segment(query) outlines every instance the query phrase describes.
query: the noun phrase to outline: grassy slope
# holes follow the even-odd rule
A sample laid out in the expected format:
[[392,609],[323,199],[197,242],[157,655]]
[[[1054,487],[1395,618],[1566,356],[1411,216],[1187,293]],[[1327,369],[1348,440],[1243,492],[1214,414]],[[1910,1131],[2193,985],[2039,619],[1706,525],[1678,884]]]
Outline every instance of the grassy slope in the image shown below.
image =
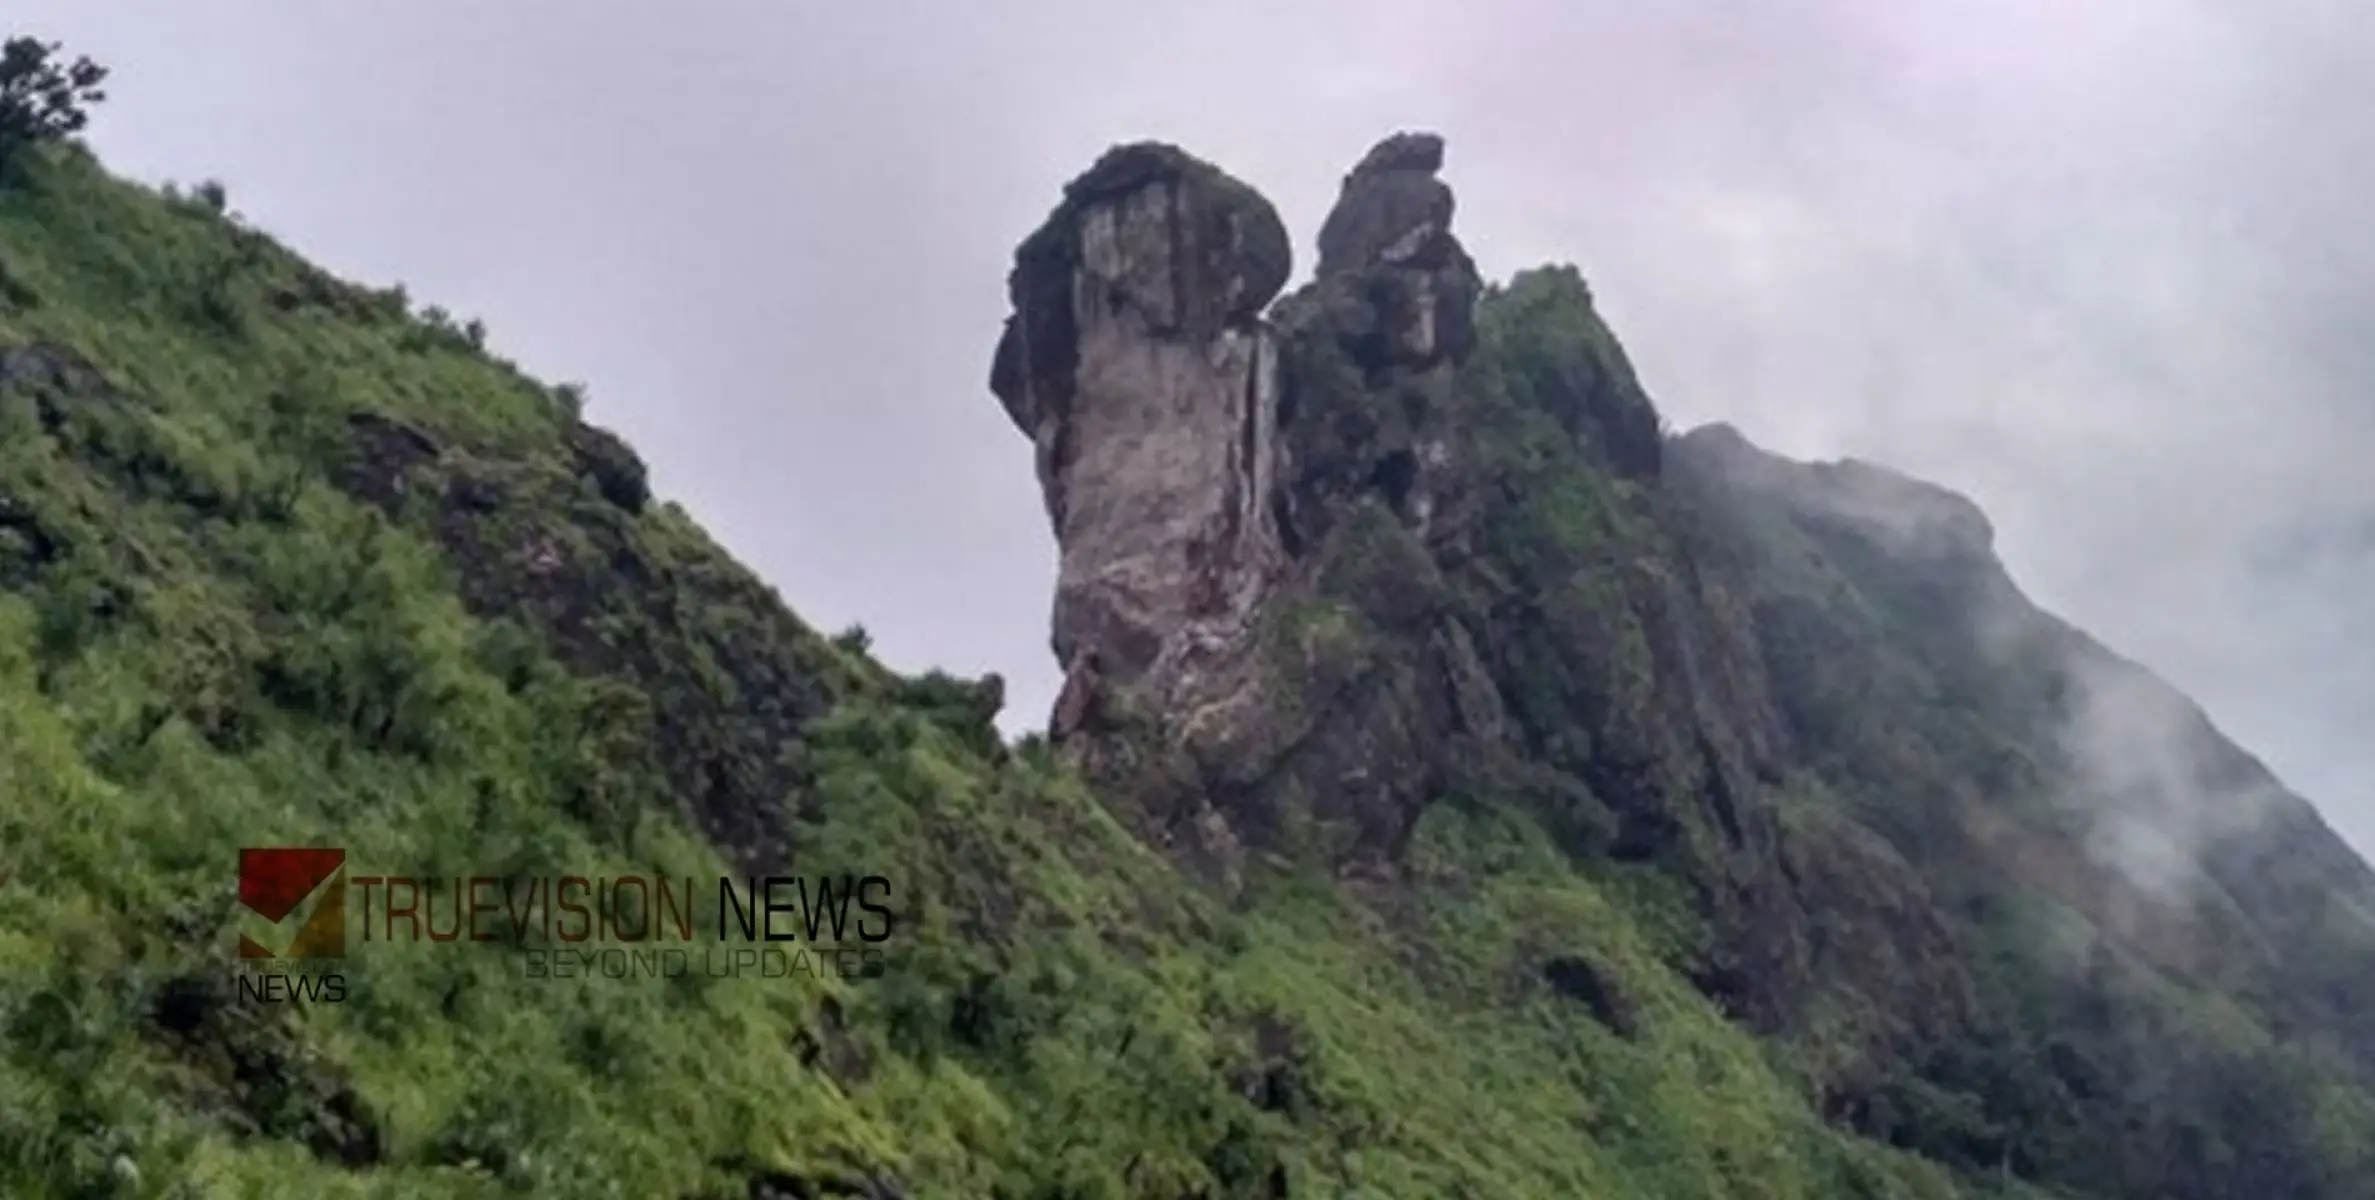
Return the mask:
[[[567,481],[568,406],[395,297],[349,289],[212,211],[111,179],[78,155],[60,155],[0,199],[0,348],[65,347],[101,368],[109,389],[0,388],[0,913],[0,1191],[12,1195],[623,1195],[742,1194],[754,1180],[897,1178],[912,1196],[1261,1195],[1282,1179],[1293,1196],[1950,1197],[1961,1193],[1934,1167],[1827,1131],[1777,1061],[1664,965],[1663,939],[1688,936],[1650,880],[1578,874],[1529,821],[1486,802],[1438,805],[1421,827],[1412,870],[1430,885],[1425,906],[1280,869],[1227,908],[1173,873],[1031,747],[1008,751],[925,701],[934,693],[792,623],[679,512],[660,506],[631,517],[556,482],[555,526],[612,539],[668,571],[681,622],[727,640],[774,628],[763,651],[798,665],[821,699],[803,723],[795,869],[892,874],[911,909],[888,978],[859,984],[530,982],[506,954],[453,946],[355,952],[352,1001],[279,1021],[222,999],[237,846],[326,840],[385,870],[719,873],[684,800],[605,715],[618,683],[565,667],[548,630],[472,611],[452,548],[332,486],[348,412],[400,417],[487,461]],[[1550,953],[1589,959],[1630,1011],[1629,1037],[1544,985],[1538,966]]]

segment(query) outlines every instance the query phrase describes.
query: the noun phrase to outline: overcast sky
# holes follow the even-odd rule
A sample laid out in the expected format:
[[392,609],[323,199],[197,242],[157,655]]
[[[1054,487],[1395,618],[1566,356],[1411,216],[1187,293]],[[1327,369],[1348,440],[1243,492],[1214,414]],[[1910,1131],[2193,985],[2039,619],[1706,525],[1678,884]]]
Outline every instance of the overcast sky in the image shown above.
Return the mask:
[[1968,492],[1992,514],[2006,561],[2035,598],[2173,679],[2360,845],[2375,850],[2375,638],[2355,626],[2375,581],[2375,218],[2375,9],[2341,0],[1941,0],[1362,3],[811,2],[8,0],[7,30],[61,38],[117,70],[92,139],[116,169],[149,180],[223,179],[236,209],[338,272],[487,320],[495,348],[548,378],[589,382],[592,418],[623,431],[653,463],[656,480],[819,626],[863,622],[895,665],[1006,674],[1018,719],[1041,721],[1056,682],[1045,637],[1054,559],[1026,445],[985,389],[1011,248],[1106,144],[1150,136],[1179,142],[1264,189],[1295,229],[1303,263],[1341,172],[1378,136],[1404,126],[1444,132],[1463,237],[1490,275],[1551,259],[1579,264],[1674,425],[1727,419],[1767,446],[1800,456],[1863,455]]

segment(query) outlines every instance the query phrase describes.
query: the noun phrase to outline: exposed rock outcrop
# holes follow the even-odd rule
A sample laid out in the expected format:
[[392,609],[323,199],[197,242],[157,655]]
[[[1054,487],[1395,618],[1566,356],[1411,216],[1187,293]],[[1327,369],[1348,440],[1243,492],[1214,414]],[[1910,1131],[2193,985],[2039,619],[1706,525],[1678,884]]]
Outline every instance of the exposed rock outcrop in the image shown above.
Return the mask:
[[1318,274],[1323,283],[1385,269],[1365,280],[1379,291],[1372,297],[1382,321],[1368,360],[1418,367],[1464,358],[1473,343],[1473,308],[1480,286],[1475,266],[1449,229],[1455,206],[1451,189],[1437,177],[1444,159],[1444,142],[1434,134],[1403,132],[1376,145],[1344,179],[1339,199],[1320,232]]
[[1454,397],[1452,373],[1475,345],[1475,307],[1483,286],[1473,263],[1450,229],[1453,193],[1436,175],[1444,158],[1443,142],[1433,134],[1402,133],[1375,146],[1343,180],[1340,196],[1319,234],[1320,264],[1314,282],[1280,304],[1277,318],[1287,340],[1280,423],[1289,449],[1279,516],[1289,547],[1316,547],[1356,499],[1374,495],[1415,529],[1428,530],[1448,495],[1455,466],[1443,419]]
[[[1019,251],[1009,288],[1016,307],[996,356],[991,386],[1038,449],[1038,469],[1062,554],[1052,638],[1068,679],[1051,727],[1085,759],[1122,758],[1164,822],[1214,846],[1233,844],[1230,822],[1279,827],[1293,820],[1278,797],[1289,791],[1358,844],[1396,841],[1463,706],[1472,725],[1495,722],[1468,640],[1435,618],[1439,589],[1423,556],[1392,568],[1403,530],[1426,525],[1448,454],[1429,434],[1454,365],[1472,346],[1477,273],[1449,230],[1450,192],[1437,178],[1441,139],[1412,133],[1383,142],[1349,176],[1322,238],[1321,275],[1266,320],[1260,313],[1289,274],[1285,235],[1272,208],[1249,188],[1170,146],[1119,147],[1066,189],[1063,203]],[[1414,680],[1373,653],[1379,624],[1414,634],[1431,660]],[[1128,725],[1125,749],[1105,733]]]
[[1144,683],[1166,699],[1192,689],[1214,651],[1238,637],[1279,570],[1281,556],[1265,504],[1275,478],[1276,338],[1257,315],[1285,282],[1290,265],[1285,233],[1273,208],[1252,190],[1170,146],[1141,144],[1115,149],[1066,189],[1064,202],[1018,253],[1009,288],[1015,308],[998,351],[991,385],[1019,427],[1033,438],[1046,503],[1062,552],[1053,631],[1054,650],[1073,681],[1072,722],[1086,719],[1089,680]]

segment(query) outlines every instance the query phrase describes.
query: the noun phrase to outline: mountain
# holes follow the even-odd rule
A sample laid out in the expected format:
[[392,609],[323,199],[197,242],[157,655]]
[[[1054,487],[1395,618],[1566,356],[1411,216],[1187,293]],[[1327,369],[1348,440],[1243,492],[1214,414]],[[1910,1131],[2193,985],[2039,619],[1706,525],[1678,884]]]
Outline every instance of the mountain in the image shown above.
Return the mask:
[[[1440,139],[1411,133],[1383,141],[1348,174],[1310,282],[1288,295],[1293,241],[1258,192],[1173,146],[1119,146],[1081,175],[1018,252],[989,386],[1031,445],[1062,559],[1051,632],[1067,680],[1045,737],[1000,739],[998,681],[902,675],[809,626],[650,486],[632,449],[584,419],[582,390],[538,383],[486,351],[482,326],[326,275],[229,214],[212,188],[187,196],[115,180],[75,144],[48,146],[0,186],[0,1190],[11,1195],[1205,1197],[1342,1196],[2352,1198],[2375,1190],[2375,879],[2315,815],[2169,687],[2021,598],[1969,501],[1865,463],[1790,463],[1720,426],[1671,437],[1573,268],[1484,282],[1454,235]],[[692,953],[797,951],[782,971],[612,973],[570,939],[437,904],[573,879],[647,931],[669,910],[616,897],[677,878],[700,882]],[[238,948],[301,900],[243,848],[340,849],[345,880],[306,925],[342,931],[338,997],[259,997]],[[879,880],[895,917],[885,942],[843,932],[754,944],[708,887],[770,875]]]

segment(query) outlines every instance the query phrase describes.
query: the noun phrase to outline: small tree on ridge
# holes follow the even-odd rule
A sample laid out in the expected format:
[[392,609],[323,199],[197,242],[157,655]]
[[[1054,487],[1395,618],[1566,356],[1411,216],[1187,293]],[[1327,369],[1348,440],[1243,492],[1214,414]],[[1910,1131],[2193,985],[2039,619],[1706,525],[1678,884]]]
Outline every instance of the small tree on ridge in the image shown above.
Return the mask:
[[0,168],[9,165],[28,146],[61,139],[82,131],[88,121],[88,107],[107,98],[100,86],[109,72],[85,56],[66,63],[59,44],[19,35],[0,45]]

